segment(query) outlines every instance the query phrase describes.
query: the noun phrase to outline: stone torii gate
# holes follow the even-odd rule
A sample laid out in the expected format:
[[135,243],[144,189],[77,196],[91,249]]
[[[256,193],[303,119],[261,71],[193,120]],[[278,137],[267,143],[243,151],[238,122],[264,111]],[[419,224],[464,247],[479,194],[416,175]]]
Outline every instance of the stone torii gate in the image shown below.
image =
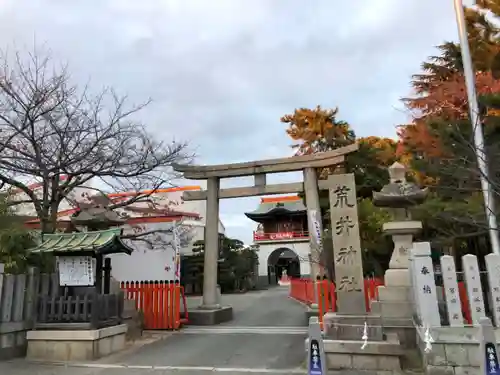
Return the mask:
[[[321,251],[321,233],[322,233],[318,190],[325,190],[329,188],[328,181],[318,181],[316,173],[317,168],[337,166],[343,167],[346,155],[358,150],[358,144],[353,144],[335,150],[316,154],[239,163],[216,165],[186,165],[174,164],[174,170],[183,173],[184,178],[194,180],[207,180],[207,191],[185,191],[182,198],[186,201],[206,200],[206,214],[203,293],[202,304],[197,311],[190,311],[190,318],[193,324],[216,324],[232,319],[232,307],[219,305],[217,287],[217,274],[219,247],[218,229],[219,211],[219,199],[305,192],[305,199],[308,212],[308,225],[311,249],[310,258],[319,260]],[[276,184],[270,185],[266,184],[266,174],[300,171],[303,170],[304,182]],[[254,186],[220,189],[220,179],[233,177],[254,176]],[[311,277],[315,279],[319,272],[318,262],[311,261]]]

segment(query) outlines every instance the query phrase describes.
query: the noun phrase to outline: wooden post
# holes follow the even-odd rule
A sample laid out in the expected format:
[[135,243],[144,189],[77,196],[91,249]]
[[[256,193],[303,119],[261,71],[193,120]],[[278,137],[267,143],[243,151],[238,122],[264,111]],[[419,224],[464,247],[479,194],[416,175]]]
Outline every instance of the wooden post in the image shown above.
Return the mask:
[[102,307],[101,305],[100,307],[100,295],[97,293],[92,293],[90,297],[91,302],[91,307],[90,311],[91,316],[90,319],[90,323],[91,329],[98,329],[99,321],[99,312]]
[[105,258],[104,261],[104,265],[103,269],[104,275],[104,294],[109,294],[110,292],[111,271],[112,270],[111,263],[111,258]]
[[96,278],[95,283],[96,291],[98,294],[102,294],[103,278],[103,257],[101,254],[97,254],[96,257]]

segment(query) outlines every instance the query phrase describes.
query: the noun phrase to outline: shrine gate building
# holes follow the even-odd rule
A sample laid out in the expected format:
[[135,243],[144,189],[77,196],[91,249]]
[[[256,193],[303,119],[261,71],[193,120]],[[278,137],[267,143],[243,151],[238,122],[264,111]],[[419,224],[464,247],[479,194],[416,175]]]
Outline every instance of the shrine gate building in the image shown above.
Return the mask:
[[258,273],[260,285],[276,285],[286,269],[286,274],[291,277],[307,277],[310,273],[309,255],[310,249],[307,219],[307,210],[301,198],[295,194],[290,196],[272,197],[261,198],[261,202],[255,211],[244,213],[248,218],[258,223],[257,229],[253,234],[254,244],[259,246],[259,264]]

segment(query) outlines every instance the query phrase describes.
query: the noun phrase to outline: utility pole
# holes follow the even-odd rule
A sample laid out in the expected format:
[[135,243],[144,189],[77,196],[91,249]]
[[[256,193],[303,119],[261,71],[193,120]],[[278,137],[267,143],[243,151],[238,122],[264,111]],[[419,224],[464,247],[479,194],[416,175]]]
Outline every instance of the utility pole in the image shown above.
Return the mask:
[[473,69],[466,26],[466,22],[462,0],[454,0],[454,5],[459,35],[464,74],[467,91],[471,123],[473,127],[473,132],[474,146],[480,173],[480,180],[484,201],[489,235],[492,249],[494,254],[500,255],[500,245],[498,237],[498,226],[494,208],[494,198],[489,178],[488,166],[486,153],[484,149],[484,139],[475,86],[475,74]]

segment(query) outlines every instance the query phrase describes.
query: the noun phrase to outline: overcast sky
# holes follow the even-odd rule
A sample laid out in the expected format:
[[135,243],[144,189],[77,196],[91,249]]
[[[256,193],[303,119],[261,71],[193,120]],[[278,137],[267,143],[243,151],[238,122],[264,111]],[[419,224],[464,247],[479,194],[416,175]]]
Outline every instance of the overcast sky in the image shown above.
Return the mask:
[[[349,122],[359,136],[395,136],[395,127],[408,119],[397,99],[410,93],[409,76],[418,71],[420,64],[442,41],[457,39],[452,0],[210,0],[3,0],[0,4],[0,48],[24,48],[43,43],[50,48],[57,59],[68,62],[74,79],[99,90],[103,86],[112,86],[138,103],[150,97],[155,101],[142,112],[142,118],[159,138],[188,140],[196,150],[199,164],[225,163],[291,155],[290,140],[278,118],[298,107],[312,107],[319,104],[325,107],[340,106],[340,118]],[[243,212],[255,209],[259,198],[225,200],[221,204],[221,216],[229,235],[250,242],[254,224],[243,216]],[[297,180],[297,175],[270,177],[271,182]],[[224,186],[243,185],[247,180],[223,182]]]

